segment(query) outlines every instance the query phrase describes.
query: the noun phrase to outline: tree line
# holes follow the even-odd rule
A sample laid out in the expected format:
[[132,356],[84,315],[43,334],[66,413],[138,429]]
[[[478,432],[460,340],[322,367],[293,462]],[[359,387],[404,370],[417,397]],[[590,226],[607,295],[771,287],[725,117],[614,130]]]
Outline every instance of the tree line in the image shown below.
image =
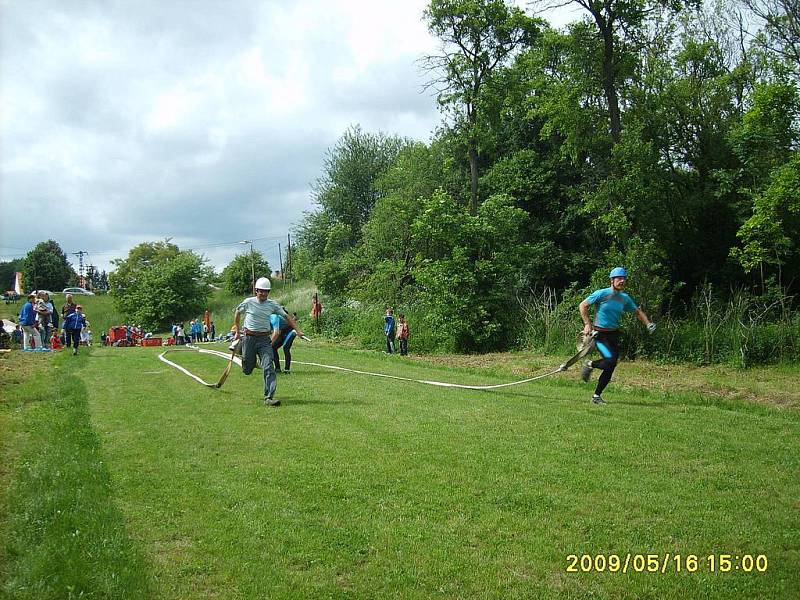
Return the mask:
[[724,0],[715,4],[642,0],[572,0],[585,17],[560,30],[503,0],[432,0],[424,15],[431,32],[441,41],[441,53],[420,60],[441,109],[443,120],[429,144],[351,126],[327,154],[322,172],[313,189],[315,205],[296,227],[292,262],[295,276],[311,277],[326,296],[339,300],[425,307],[431,325],[447,336],[443,346],[459,350],[506,348],[520,342],[519,328],[530,302],[554,292],[558,301],[605,282],[610,266],[625,265],[632,271],[631,286],[650,314],[689,318],[709,289],[721,306],[742,292],[784,312],[798,287],[800,224],[800,155],[798,148],[800,17],[794,0]]

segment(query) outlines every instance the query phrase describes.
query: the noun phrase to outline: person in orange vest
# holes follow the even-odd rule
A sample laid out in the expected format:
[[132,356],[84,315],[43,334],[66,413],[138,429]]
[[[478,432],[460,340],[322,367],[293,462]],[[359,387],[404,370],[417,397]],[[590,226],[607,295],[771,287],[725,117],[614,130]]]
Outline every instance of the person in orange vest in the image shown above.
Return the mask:
[[314,325],[315,332],[319,333],[319,317],[323,311],[323,307],[322,303],[318,300],[318,295],[315,293],[312,300],[311,315]]

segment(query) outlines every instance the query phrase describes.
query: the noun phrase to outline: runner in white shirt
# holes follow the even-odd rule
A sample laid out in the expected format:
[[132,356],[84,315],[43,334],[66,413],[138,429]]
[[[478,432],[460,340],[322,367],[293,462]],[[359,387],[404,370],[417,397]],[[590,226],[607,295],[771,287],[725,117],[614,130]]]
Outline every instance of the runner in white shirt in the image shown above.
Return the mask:
[[[279,314],[296,330],[298,336],[302,335],[293,318],[278,304],[268,298],[271,287],[269,279],[262,277],[256,281],[255,291],[257,296],[244,299],[235,310],[234,325],[234,340],[230,347],[232,351],[236,351],[241,341],[242,371],[245,375],[250,375],[256,364],[256,355],[260,359],[264,380],[264,405],[275,407],[280,406],[280,401],[274,398],[277,386],[277,380],[273,363],[273,353],[271,341],[272,327],[270,318],[272,314]],[[242,314],[244,319],[242,324]]]

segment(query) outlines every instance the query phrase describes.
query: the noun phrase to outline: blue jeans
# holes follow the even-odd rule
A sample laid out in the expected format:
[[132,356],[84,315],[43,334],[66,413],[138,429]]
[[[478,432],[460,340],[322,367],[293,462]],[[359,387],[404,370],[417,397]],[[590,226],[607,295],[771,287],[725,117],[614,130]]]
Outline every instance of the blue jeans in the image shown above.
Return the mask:
[[253,336],[243,335],[241,348],[242,356],[242,371],[244,375],[250,375],[256,366],[256,355],[260,360],[263,373],[264,383],[264,394],[265,398],[272,399],[276,391],[277,383],[277,379],[274,368],[273,363],[274,354],[270,335],[258,336]]

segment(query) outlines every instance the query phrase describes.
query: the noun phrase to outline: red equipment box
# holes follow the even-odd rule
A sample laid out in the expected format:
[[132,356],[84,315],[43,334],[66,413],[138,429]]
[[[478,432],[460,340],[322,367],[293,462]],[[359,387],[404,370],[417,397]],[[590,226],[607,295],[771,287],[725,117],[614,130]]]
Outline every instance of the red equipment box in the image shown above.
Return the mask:
[[127,331],[125,327],[120,327],[118,326],[109,328],[108,332],[107,343],[112,344],[117,341],[121,340],[125,340],[127,337]]
[[161,346],[162,344],[162,338],[158,337],[152,337],[154,338],[142,339],[141,341],[141,345],[144,346]]

